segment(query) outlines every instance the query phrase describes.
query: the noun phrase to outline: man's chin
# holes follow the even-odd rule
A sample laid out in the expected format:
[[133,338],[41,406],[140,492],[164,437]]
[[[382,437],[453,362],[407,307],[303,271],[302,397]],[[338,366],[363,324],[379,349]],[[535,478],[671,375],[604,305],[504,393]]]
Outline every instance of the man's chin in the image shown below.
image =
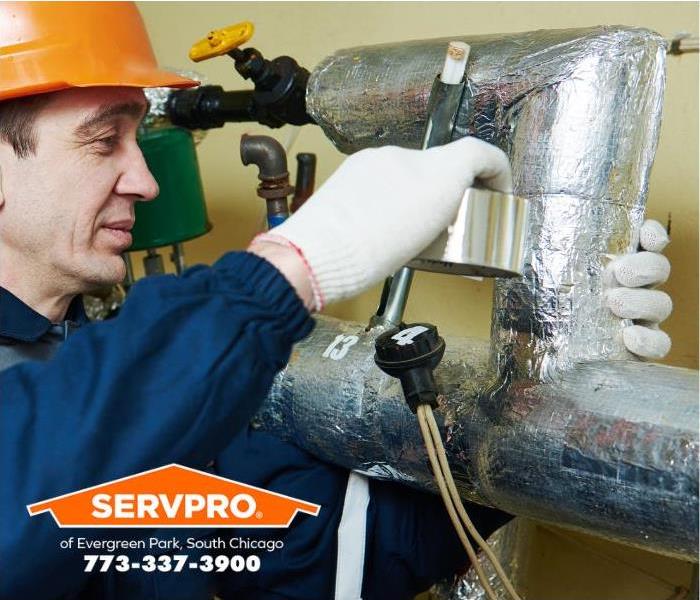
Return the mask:
[[98,295],[103,292],[116,285],[123,283],[126,276],[126,266],[120,254],[112,257],[101,266],[102,267],[89,277],[83,279],[82,294]]

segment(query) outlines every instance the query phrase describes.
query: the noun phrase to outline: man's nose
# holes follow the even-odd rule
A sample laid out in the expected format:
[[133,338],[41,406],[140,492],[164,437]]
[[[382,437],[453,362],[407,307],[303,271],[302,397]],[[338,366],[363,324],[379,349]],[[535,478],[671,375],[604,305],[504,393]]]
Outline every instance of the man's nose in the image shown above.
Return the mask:
[[149,201],[155,199],[159,193],[159,188],[158,184],[148,168],[143,155],[139,147],[135,143],[125,163],[125,167],[116,185],[115,190],[117,194],[136,196],[137,201]]

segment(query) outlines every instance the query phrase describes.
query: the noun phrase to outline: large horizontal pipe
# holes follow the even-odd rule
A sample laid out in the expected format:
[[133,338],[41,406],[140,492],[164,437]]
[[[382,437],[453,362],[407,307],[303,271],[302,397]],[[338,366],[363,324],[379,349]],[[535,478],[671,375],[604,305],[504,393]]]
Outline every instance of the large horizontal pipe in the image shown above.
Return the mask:
[[[439,417],[451,464],[463,497],[517,514],[599,534],[604,537],[673,556],[696,560],[698,541],[698,371],[629,361],[603,361],[577,365],[550,382],[500,381],[489,370],[489,345],[481,340],[447,338],[446,356],[437,371],[437,381],[444,395]],[[311,336],[296,346],[290,363],[277,379],[264,408],[256,418],[259,424],[326,460],[379,477],[401,481],[427,490],[434,487],[416,419],[404,402],[398,381],[383,374],[373,363],[374,339],[379,330],[365,332],[365,325],[321,318]]]

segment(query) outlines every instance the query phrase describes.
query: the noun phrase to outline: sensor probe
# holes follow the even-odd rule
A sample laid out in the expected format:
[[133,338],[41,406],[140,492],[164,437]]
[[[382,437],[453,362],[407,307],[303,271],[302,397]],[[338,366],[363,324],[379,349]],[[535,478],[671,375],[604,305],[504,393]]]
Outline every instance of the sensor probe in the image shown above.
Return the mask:
[[414,323],[393,328],[380,335],[375,342],[375,361],[378,367],[387,374],[400,380],[406,401],[418,420],[436,482],[451,520],[489,600],[498,600],[496,595],[478,559],[465,529],[477,543],[493,566],[512,600],[521,600],[492,550],[473,524],[463,505],[451,472],[442,440],[432,409],[437,407],[438,390],[433,371],[438,366],[445,352],[445,343],[434,325],[426,323]]

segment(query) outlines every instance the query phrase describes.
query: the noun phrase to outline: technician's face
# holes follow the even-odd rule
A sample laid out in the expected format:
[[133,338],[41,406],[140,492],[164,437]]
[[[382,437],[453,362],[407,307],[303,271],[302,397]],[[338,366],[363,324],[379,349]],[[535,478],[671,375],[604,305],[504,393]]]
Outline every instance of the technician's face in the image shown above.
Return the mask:
[[47,106],[40,111],[35,124],[37,142],[36,155],[19,159],[2,148],[2,191],[4,199],[0,229],[3,246],[10,248],[18,256],[26,256],[68,290],[78,292],[122,281],[125,275],[125,266],[120,255],[131,245],[135,202],[152,199],[158,195],[158,185],[148,170],[136,141],[137,127],[147,107],[141,89],[105,87],[67,90],[55,93]]

